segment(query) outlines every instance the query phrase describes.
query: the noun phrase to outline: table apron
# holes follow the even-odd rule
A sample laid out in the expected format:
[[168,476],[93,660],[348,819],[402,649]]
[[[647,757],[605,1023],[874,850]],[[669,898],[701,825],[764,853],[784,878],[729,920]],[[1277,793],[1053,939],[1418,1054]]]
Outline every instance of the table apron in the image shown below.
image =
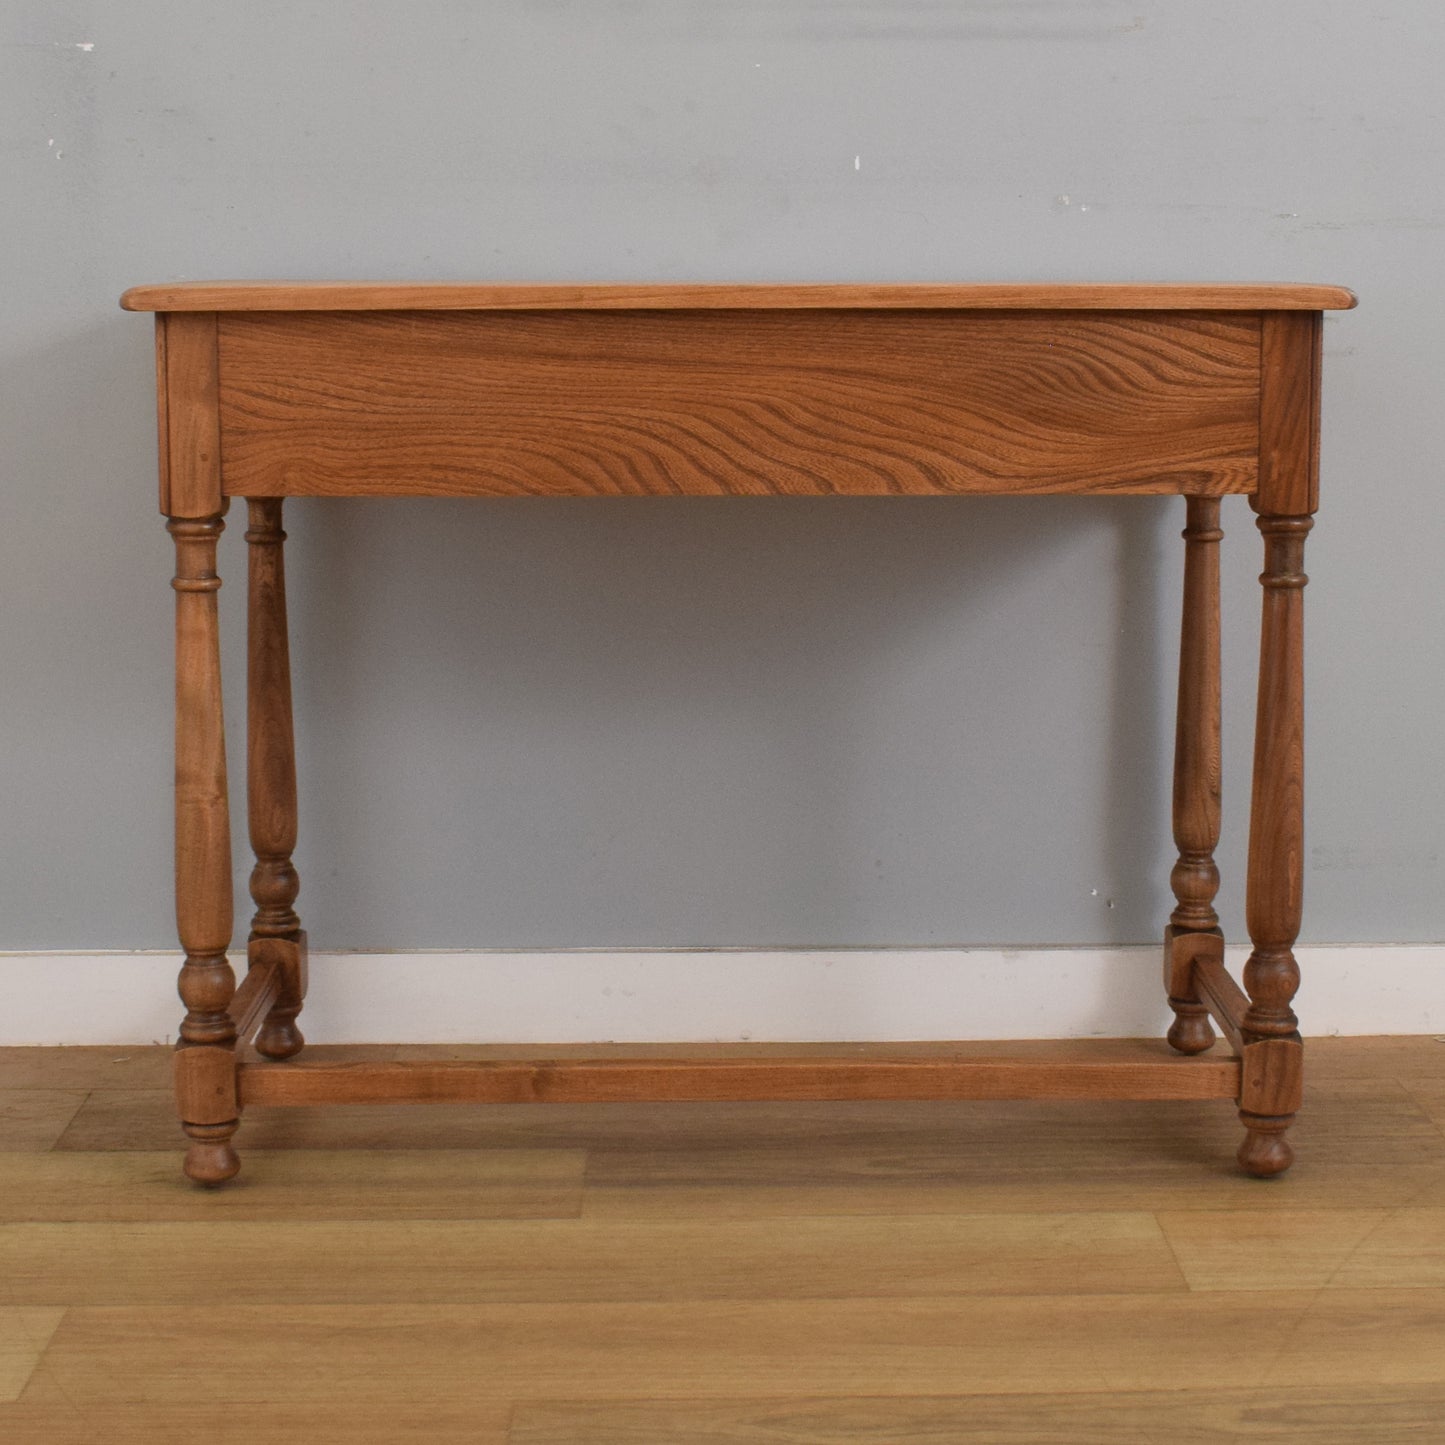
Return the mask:
[[674,311],[220,313],[214,325],[221,483],[226,495],[542,495],[936,495],[1074,492],[1211,495],[1254,492],[1260,475],[1261,313],[1137,311]]

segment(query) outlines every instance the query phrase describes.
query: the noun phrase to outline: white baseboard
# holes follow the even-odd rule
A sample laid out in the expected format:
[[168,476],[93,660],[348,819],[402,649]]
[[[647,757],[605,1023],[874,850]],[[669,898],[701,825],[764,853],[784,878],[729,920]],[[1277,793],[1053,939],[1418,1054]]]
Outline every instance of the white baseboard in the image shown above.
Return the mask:
[[[1158,947],[1079,949],[717,950],[572,950],[313,954],[304,1032],[311,1042],[594,1042],[599,1041],[1007,1039],[1155,1035],[1167,1027]],[[5,1005],[0,1011],[0,1045],[127,1044],[172,1040],[181,1013],[173,990],[179,954],[125,952],[53,953],[0,953]],[[1306,1035],[1445,1033],[1445,945],[1309,946],[1298,951],[1304,980],[1297,1006]],[[1229,951],[1236,977],[1247,950]]]

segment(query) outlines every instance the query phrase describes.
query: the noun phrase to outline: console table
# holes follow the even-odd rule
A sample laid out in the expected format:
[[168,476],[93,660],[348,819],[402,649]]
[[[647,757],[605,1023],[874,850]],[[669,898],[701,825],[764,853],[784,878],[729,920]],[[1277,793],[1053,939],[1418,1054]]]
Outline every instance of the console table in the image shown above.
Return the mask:
[[[176,546],[176,899],[185,1006],[174,1069],[190,1178],[218,1185],[240,1167],[232,1142],[244,1106],[389,1101],[546,1101],[1100,1098],[1237,1100],[1245,1135],[1238,1161],[1252,1175],[1278,1175],[1293,1159],[1285,1134],[1300,1103],[1302,1047],[1293,1010],[1302,879],[1303,548],[1316,510],[1321,313],[1355,305],[1343,288],[1294,285],[515,286],[431,284],[189,283],[132,288],[120,304],[156,314],[161,508]],[[292,1064],[304,1044],[296,1022],[306,991],[306,937],[295,909],[297,811],[283,561],[282,503],[289,496],[953,496],[1032,493],[1179,494],[1185,498],[1185,566],[1173,799],[1175,907],[1164,932],[1164,983],[1175,1016],[1166,1053],[1109,1058],[846,1054],[618,1057],[451,1063]],[[1247,881],[1247,924],[1253,947],[1240,987],[1226,970],[1215,900],[1220,816],[1219,511],[1226,494],[1247,494],[1264,540],[1263,611]],[[228,960],[233,911],[218,625],[217,542],[231,497],[248,499],[247,791],[255,910],[240,987]],[[1232,1045],[1230,1058],[1197,1058],[1215,1042],[1211,1018]]]

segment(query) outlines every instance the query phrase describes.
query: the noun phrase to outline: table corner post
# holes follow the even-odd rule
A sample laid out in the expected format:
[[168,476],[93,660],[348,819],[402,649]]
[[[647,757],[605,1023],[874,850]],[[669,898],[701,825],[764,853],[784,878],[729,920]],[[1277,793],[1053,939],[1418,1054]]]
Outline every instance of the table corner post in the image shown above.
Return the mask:
[[1223,940],[1214,903],[1220,881],[1215,856],[1221,828],[1221,703],[1219,515],[1219,497],[1186,497],[1185,559],[1172,803],[1173,833],[1178,855],[1169,880],[1177,902],[1165,932],[1165,987],[1175,1018],[1166,1039],[1177,1052],[1189,1055],[1205,1052],[1215,1042],[1208,1009],[1195,980],[1196,960],[1204,953],[1223,959]]
[[295,1021],[305,1001],[307,940],[294,906],[300,883],[292,858],[297,838],[297,794],[284,565],[283,497],[248,499],[247,714],[247,788],[249,832],[255,861],[250,880],[250,894],[256,906],[247,946],[251,967],[264,958],[278,958],[283,981],[280,996],[268,1012],[255,1041],[256,1052],[272,1060],[290,1059],[302,1050],[305,1041]]
[[236,983],[228,955],[233,926],[230,833],[220,662],[217,549],[227,507],[221,484],[217,317],[210,313],[157,315],[162,510],[175,546],[175,899],[178,936],[185,955],[177,987],[187,1011],[180,1027],[175,1066],[178,1112],[189,1143],[184,1172],[199,1184],[219,1184],[236,1174],[240,1163],[230,1142],[240,1121],[236,1079],[236,1028],[230,1010]]
[[1250,1003],[1243,1017],[1240,1116],[1247,1132],[1238,1159],[1245,1171],[1264,1178],[1284,1172],[1294,1159],[1286,1134],[1301,1101],[1303,1046],[1292,1004],[1300,981],[1294,946],[1301,927],[1304,859],[1303,812],[1304,611],[1304,548],[1318,505],[1318,455],[1322,313],[1266,312],[1262,317],[1259,480],[1251,502],[1264,545],[1261,639],[1249,839],[1246,920],[1253,948],[1242,977]]

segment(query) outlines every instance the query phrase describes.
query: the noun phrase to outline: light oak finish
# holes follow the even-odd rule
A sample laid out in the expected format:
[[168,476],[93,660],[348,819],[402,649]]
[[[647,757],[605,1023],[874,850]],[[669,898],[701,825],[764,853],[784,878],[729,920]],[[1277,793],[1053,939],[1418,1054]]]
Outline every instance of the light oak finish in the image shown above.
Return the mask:
[[[1285,1137],[1302,1097],[1302,1053],[1293,1010],[1302,880],[1302,547],[1317,505],[1322,311],[1355,304],[1340,288],[1289,286],[525,286],[197,283],[131,290],[123,305],[157,312],[162,504],[177,545],[177,904],[186,1006],[175,1075],[192,1179],[216,1185],[237,1173],[231,1140],[243,1105],[353,1106],[352,1138],[391,1128],[390,1103],[421,1100],[452,1109],[447,1128],[478,1126],[458,1105],[683,1102],[706,1108],[753,1101],[1111,1101],[1236,1099],[1247,1132],[1237,1159],[1253,1175],[1279,1174],[1294,1157]],[[1170,494],[1185,496],[1185,565],[1173,801],[1175,906],[1165,933],[1165,985],[1176,1019],[1168,1040],[1178,1054],[1205,1054],[1217,1021],[1235,1055],[1181,1060],[1131,1046],[1113,1055],[792,1049],[555,1052],[285,1063],[303,1048],[295,1020],[305,994],[307,941],[295,910],[297,811],[282,530],[284,496],[1015,495],[1044,492]],[[1214,853],[1220,833],[1220,497],[1247,493],[1265,540],[1264,597],[1247,890],[1252,951],[1241,991],[1224,969]],[[216,544],[229,497],[248,502],[248,816],[255,857],[248,979],[237,994],[227,955],[231,925],[228,806],[219,673]],[[71,1121],[62,1141],[76,1148],[118,1104],[116,1094]]]
[[[0,1050],[0,1110],[21,1097],[89,1087],[100,1153],[32,1149],[0,1158],[0,1395],[0,1437],[9,1445],[181,1445],[196,1438],[530,1445],[906,1445],[1255,1440],[1306,1445],[1384,1445],[1435,1438],[1445,1401],[1445,1135],[1419,1107],[1440,1094],[1445,1044],[1426,1038],[1312,1041],[1316,1080],[1300,1128],[1314,1139],[1288,1190],[1265,1188],[1209,1160],[1233,1123],[1204,1104],[973,1104],[476,1106],[493,1138],[490,1150],[314,1151],[307,1144],[381,1106],[334,1111],[248,1155],[248,1170],[227,1191],[195,1191],[176,1178],[163,1153],[128,1153],[119,1127],[134,1117],[139,1073],[164,1074],[166,1050]],[[393,1107],[397,1136],[426,1134],[431,1113]],[[253,1131],[286,1131],[308,1111],[259,1111]],[[322,1048],[332,1062],[381,1050]],[[1085,1058],[1101,1046],[1080,1040],[1062,1051]],[[457,1051],[409,1047],[413,1062]]]
[[162,1409],[142,1404],[104,1404],[90,1408],[65,1400],[56,1387],[34,1379],[23,1403],[5,1412],[6,1445],[191,1445],[202,1440],[211,1445],[371,1445],[507,1445],[511,1410],[508,1406],[438,1406],[406,1417],[340,1401],[307,1406],[259,1399],[227,1415],[198,1405],[170,1405]]
[[1283,1210],[1267,1214],[1249,1210],[1159,1215],[1159,1220],[1192,1290],[1220,1290],[1293,1288],[1350,1289],[1390,1288],[1402,1290],[1438,1288],[1445,1284],[1445,1209],[1426,1208],[1295,1211]]
[[224,1193],[196,1190],[175,1177],[173,1151],[40,1152],[0,1154],[5,1187],[0,1194],[0,1224],[28,1223],[213,1222],[218,1219],[271,1221],[446,1220],[573,1218],[581,1213],[586,1150],[573,1148],[532,1148],[513,1146],[496,1148],[348,1151],[295,1148],[251,1153],[247,1177],[259,1186]]
[[220,427],[228,495],[458,495],[499,496],[930,495],[1071,492],[1221,494],[1253,491],[1259,450],[1260,319],[1252,313],[801,311],[227,314],[219,317]]
[[676,1045],[677,1058],[434,1063],[412,1062],[340,1064],[281,1070],[243,1063],[238,1069],[242,1105],[395,1102],[551,1103],[660,1101],[1029,1099],[1034,1098],[1176,1099],[1236,1098],[1240,1089],[1237,1060],[1200,1061],[1186,1066],[1145,1056],[1104,1061],[969,1058],[965,1049],[934,1059],[750,1058],[740,1053],[730,1058],[688,1059],[685,1045]]
[[1223,963],[1223,936],[1213,904],[1221,878],[1213,856],[1220,837],[1222,769],[1220,629],[1219,502],[1215,499],[1189,498],[1184,538],[1186,542],[1172,806],[1174,839],[1179,855],[1170,878],[1177,902],[1165,934],[1165,982],[1167,998],[1177,1018],[1167,1035],[1170,1045],[1187,1056],[1202,1053],[1214,1043],[1207,1008],[1194,974],[1202,959]]
[[0,1403],[16,1400],[34,1371],[38,1362],[61,1320],[64,1310],[55,1308],[17,1306],[6,1303],[0,1305]]
[[501,310],[690,309],[746,310],[851,309],[986,309],[1315,311],[1353,308],[1357,298],[1344,287],[1291,284],[918,284],[862,285],[840,284],[561,285],[353,282],[232,282],[186,282],[130,288],[121,299],[123,309],[172,313],[255,311]]
[[1242,1028],[1244,1017],[1249,1007],[1249,999],[1226,968],[1222,957],[1211,951],[1207,954],[1202,951],[1194,958],[1191,976],[1197,995],[1210,1016],[1215,1020],[1237,1054],[1242,1055],[1245,1044]]
[[158,315],[156,325],[160,499],[161,512],[171,518],[206,519],[223,514],[218,399],[217,317],[205,314]]
[[516,1400],[733,1397],[744,1388],[760,1396],[1127,1392],[1142,1388],[1187,1388],[1204,1379],[1247,1387],[1438,1384],[1445,1290],[1407,1291],[1272,1290],[1266,1309],[1255,1292],[1150,1295],[1096,1295],[923,1297],[885,1302],[873,1299],[687,1301],[684,1315],[669,1303],[287,1305],[70,1307],[46,1350],[42,1367],[81,1408],[114,1403],[186,1404],[201,1378],[217,1407],[248,1405],[261,1378],[269,1395],[314,1404],[331,1401],[420,1409],[462,1404],[489,1390]]
[[28,1089],[0,1096],[0,1150],[49,1148],[62,1136],[86,1101],[86,1093],[63,1089]]
[[[469,1303],[680,1302],[752,1298],[760,1278],[773,1280],[769,1296],[781,1299],[888,1299],[920,1296],[1107,1295],[1183,1292],[1186,1284],[1156,1219],[1147,1212],[798,1218],[781,1231],[772,1220],[543,1219],[530,1221],[413,1219],[405,1230],[394,1221],[283,1222],[216,1219],[209,1222],[22,1224],[0,1226],[0,1272],[15,1303],[41,1305],[203,1305],[213,1297],[215,1279],[230,1277],[226,1298],[231,1305],[287,1299],[293,1304]],[[238,1274],[227,1261],[246,1261]]]
[[249,832],[256,860],[249,887],[256,909],[247,946],[251,971],[270,965],[277,973],[277,991],[254,1044],[258,1052],[270,1059],[287,1059],[300,1051],[305,1042],[295,1021],[306,994],[306,940],[294,907],[300,884],[291,856],[297,841],[298,819],[284,564],[283,503],[278,499],[252,499],[248,505],[248,728],[247,775]]
[[1343,1445],[1347,1442],[1402,1442],[1428,1438],[1445,1414],[1445,1387],[1383,1387],[1367,1390],[1272,1387],[1025,1396],[997,1394],[958,1398],[936,1396],[908,1398],[813,1397],[787,1400],[748,1398],[654,1402],[522,1404],[513,1415],[510,1445],[764,1445],[1068,1445],[1214,1445],[1257,1438],[1279,1445]]
[[[232,929],[232,898],[225,742],[222,721],[216,547],[224,523],[219,514],[200,518],[173,515],[167,525],[176,543],[177,569],[172,584],[176,595],[175,820],[176,904],[178,933],[185,955],[178,988],[187,1009],[175,1062],[178,1105],[184,1131],[191,1141],[185,1161],[186,1174],[199,1183],[217,1183],[234,1175],[240,1164],[229,1142],[239,1123],[233,1052],[237,1034],[229,1009],[236,982],[227,955]],[[179,460],[173,451],[170,469],[173,490],[178,486]]]

